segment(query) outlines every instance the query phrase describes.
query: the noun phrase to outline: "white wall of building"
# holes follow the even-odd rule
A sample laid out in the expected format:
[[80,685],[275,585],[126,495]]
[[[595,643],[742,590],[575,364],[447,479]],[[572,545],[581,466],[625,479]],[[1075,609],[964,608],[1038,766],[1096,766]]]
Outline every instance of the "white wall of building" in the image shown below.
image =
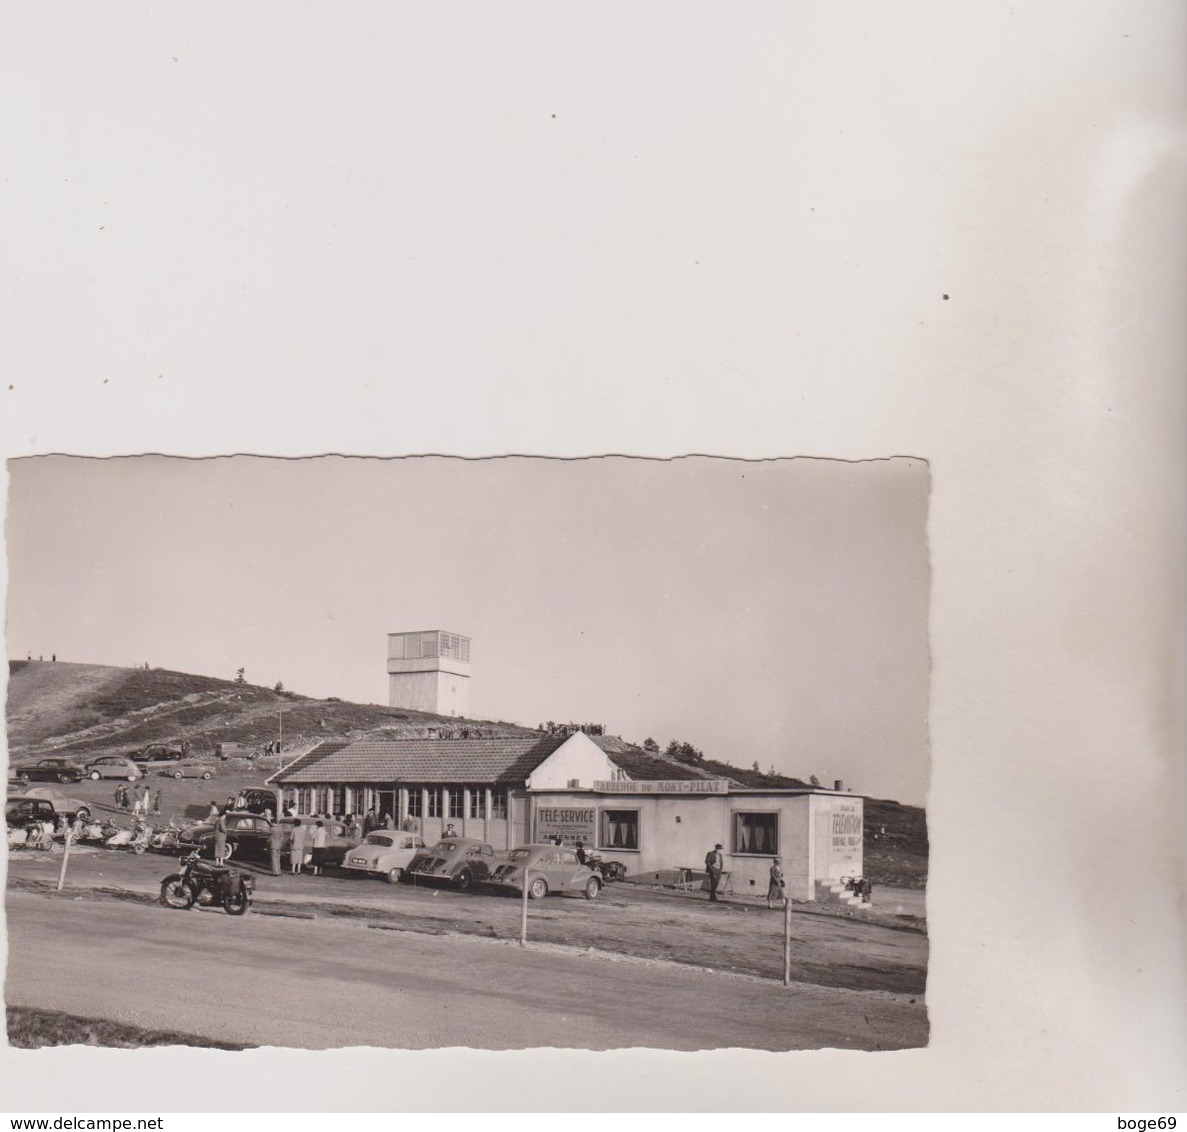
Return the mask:
[[527,786],[532,791],[547,789],[567,789],[574,780],[580,788],[589,788],[593,782],[613,779],[619,772],[606,753],[583,732],[575,732],[528,777]]

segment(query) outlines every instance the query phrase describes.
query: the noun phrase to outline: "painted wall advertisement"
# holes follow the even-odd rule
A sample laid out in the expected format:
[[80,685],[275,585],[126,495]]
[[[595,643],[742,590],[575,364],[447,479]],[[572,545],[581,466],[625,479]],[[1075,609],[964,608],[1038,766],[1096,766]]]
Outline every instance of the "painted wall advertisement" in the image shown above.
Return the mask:
[[566,845],[573,846],[579,839],[589,846],[596,844],[596,809],[592,807],[565,807],[541,806],[536,810],[534,842],[545,842],[559,835]]
[[840,864],[860,867],[862,858],[863,819],[861,807],[855,803],[850,802],[839,804],[831,809],[829,816],[830,828],[830,860],[834,867]]

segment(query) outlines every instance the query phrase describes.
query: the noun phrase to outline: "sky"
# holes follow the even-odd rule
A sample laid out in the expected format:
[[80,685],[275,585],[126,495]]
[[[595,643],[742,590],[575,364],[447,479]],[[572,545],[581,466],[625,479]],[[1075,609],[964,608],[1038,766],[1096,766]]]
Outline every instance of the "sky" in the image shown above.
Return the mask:
[[318,697],[387,703],[386,633],[441,628],[472,637],[471,716],[535,725],[548,720],[597,722],[628,740],[689,741],[709,757],[847,785],[857,792],[921,804],[927,789],[928,638],[927,464],[918,458],[855,462],[814,459],[748,461],[693,456],[668,461],[609,457],[584,460],[324,457],[292,460],[245,456],[195,460],[153,456],[100,459],[53,456],[9,461],[7,655],[115,665],[143,664],[229,679],[243,666],[248,681]]

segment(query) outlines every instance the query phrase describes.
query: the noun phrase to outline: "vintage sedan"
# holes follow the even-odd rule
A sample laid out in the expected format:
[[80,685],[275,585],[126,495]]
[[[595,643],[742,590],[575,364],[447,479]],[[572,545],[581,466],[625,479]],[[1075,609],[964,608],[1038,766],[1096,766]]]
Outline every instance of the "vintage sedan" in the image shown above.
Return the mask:
[[[262,860],[268,858],[271,832],[273,823],[265,817],[247,812],[229,811],[224,816],[227,829],[227,855]],[[183,829],[178,836],[178,847],[188,850],[196,848],[211,856],[214,837],[214,822],[206,821]]]
[[35,763],[16,766],[15,771],[17,778],[27,780],[56,781],[60,783],[75,783],[83,780],[84,772],[77,765],[67,758],[58,757],[42,758]]
[[141,768],[129,758],[113,755],[96,758],[86,764],[84,768],[85,773],[93,780],[112,778],[134,781],[142,776]]
[[[225,815],[228,856],[265,860],[269,857],[271,833],[274,823],[270,818],[248,811],[228,811]],[[358,842],[346,836],[343,823],[330,819],[322,819],[327,835],[326,845],[313,853],[313,864],[320,867],[340,864],[345,851]],[[198,848],[210,856],[214,837],[213,822],[205,821],[182,830],[178,837],[178,847],[189,849]],[[292,819],[281,819],[280,824],[285,831],[285,847],[289,843]],[[318,819],[302,816],[301,821],[308,834]]]
[[194,760],[187,760],[173,763],[158,770],[159,775],[172,777],[176,779],[191,778],[197,778],[209,780],[215,772],[215,768],[210,764]]
[[460,889],[468,889],[475,883],[484,882],[495,868],[495,854],[491,845],[471,838],[452,837],[442,839],[430,848],[418,852],[410,862],[403,879],[410,880],[421,879],[449,883]]
[[533,899],[540,899],[552,892],[579,892],[591,900],[597,897],[602,885],[601,876],[588,866],[581,863],[574,850],[550,844],[526,844],[511,851],[506,862],[499,865],[489,878],[488,883],[522,892],[526,872],[528,883],[528,896]]
[[91,817],[91,809],[90,805],[76,798],[68,797],[53,787],[30,787],[23,791],[22,796],[29,799],[37,799],[47,801],[54,808],[55,816],[67,818],[72,821],[77,817],[86,822]]
[[377,830],[367,835],[360,844],[346,852],[341,866],[351,872],[385,877],[391,883],[397,883],[401,878],[417,853],[425,848],[425,843],[420,835],[401,831]]
[[7,798],[5,809],[6,824],[9,829],[22,829],[34,824],[47,823],[53,828],[56,824],[56,812],[51,802],[45,799],[25,796],[17,796]]

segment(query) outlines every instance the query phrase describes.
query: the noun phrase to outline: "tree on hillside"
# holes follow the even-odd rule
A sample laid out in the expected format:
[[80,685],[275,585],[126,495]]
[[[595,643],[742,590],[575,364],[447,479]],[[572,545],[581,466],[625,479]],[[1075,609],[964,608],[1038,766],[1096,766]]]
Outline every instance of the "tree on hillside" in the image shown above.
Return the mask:
[[283,694],[285,690],[284,686],[282,681],[278,680],[274,686],[273,691],[278,694]]
[[671,739],[664,753],[668,757],[686,764],[695,764],[703,759],[703,753],[688,742]]
[[760,772],[760,766],[758,760],[754,760],[753,764],[751,769],[756,773]]
[[642,748],[650,753],[659,754],[659,745],[653,738],[649,737],[643,741]]
[[235,682],[239,684],[246,684],[245,672],[245,668],[241,667],[236,670]]

